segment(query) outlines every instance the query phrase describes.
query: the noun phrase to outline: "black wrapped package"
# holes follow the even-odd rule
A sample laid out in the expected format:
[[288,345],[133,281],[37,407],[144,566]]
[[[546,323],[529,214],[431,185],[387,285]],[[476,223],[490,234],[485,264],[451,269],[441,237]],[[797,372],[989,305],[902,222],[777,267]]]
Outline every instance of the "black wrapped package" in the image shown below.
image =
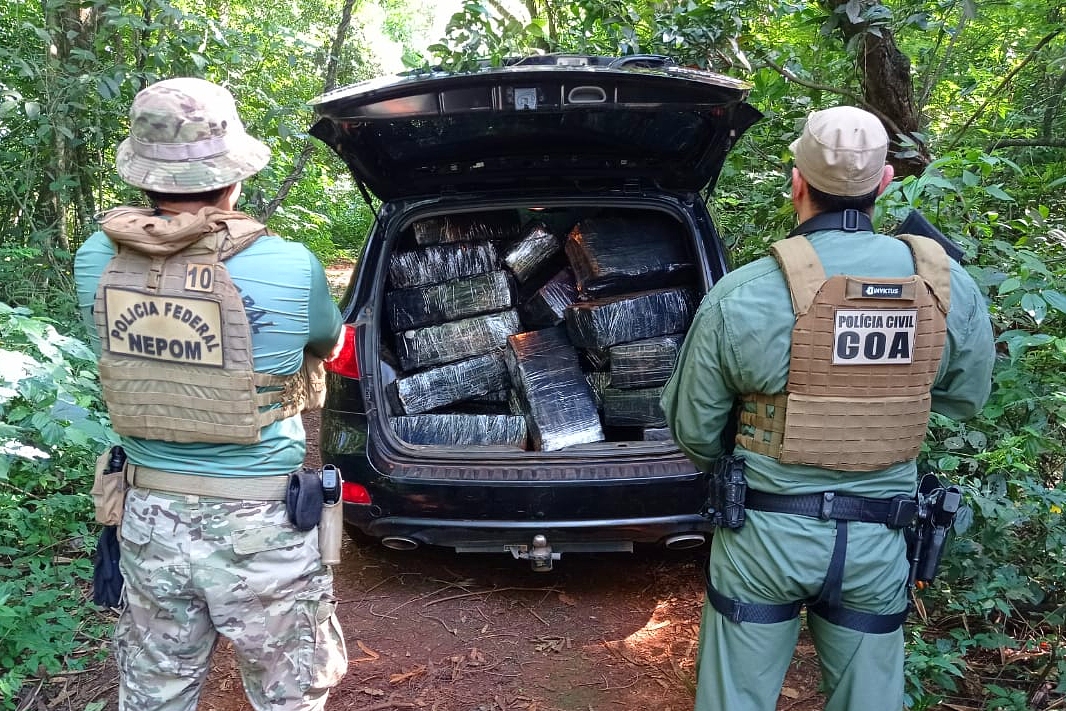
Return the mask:
[[509,309],[512,305],[511,289],[506,272],[501,269],[483,274],[422,287],[392,290],[385,294],[385,306],[388,322],[394,333],[413,328]]
[[697,306],[696,292],[688,287],[641,292],[574,303],[566,309],[566,326],[571,341],[579,348],[604,349],[617,344],[687,331]]
[[390,387],[394,390],[393,401],[400,407],[397,412],[410,415],[424,413],[450,404],[500,391],[506,391],[511,385],[506,361],[502,349],[494,352],[432,368],[398,379]]
[[424,414],[389,418],[398,437],[411,444],[424,445],[506,445],[525,450],[527,436],[526,421],[522,416],[507,415],[453,414]]
[[578,295],[572,271],[568,267],[557,273],[541,286],[521,300],[519,309],[524,324],[533,330],[557,325],[563,322],[566,308],[577,299]]
[[562,243],[542,222],[534,222],[524,228],[519,241],[504,252],[503,261],[521,284],[526,282],[533,274],[562,248]]
[[672,431],[667,427],[650,427],[643,430],[643,441],[669,442],[673,442]]
[[673,371],[684,336],[682,333],[620,344],[611,347],[609,352],[610,370],[610,383],[612,387],[623,389],[646,388],[665,384]]
[[564,329],[558,327],[518,334],[509,338],[507,355],[514,392],[522,404],[534,449],[545,451],[557,450],[576,444],[602,441],[604,437],[593,394],[578,364],[577,352],[567,339]]
[[659,403],[664,387],[659,387],[624,390],[610,387],[603,390],[603,420],[605,424],[615,426],[635,426],[659,428],[666,426],[665,416]]
[[389,286],[394,289],[403,289],[428,285],[490,272],[499,268],[499,258],[496,248],[492,242],[472,242],[447,245],[437,245],[409,251],[397,251],[391,255],[389,265]]
[[501,241],[512,240],[519,230],[519,218],[515,211],[495,211],[443,216],[420,220],[411,226],[416,242],[420,245],[430,245],[492,240]]
[[397,354],[402,368],[405,372],[462,359],[485,353],[506,345],[508,336],[522,331],[516,310],[501,312],[405,331],[397,335]]
[[598,408],[602,409],[603,401],[603,394],[604,390],[610,387],[610,374],[606,372],[585,372],[585,378],[589,385],[596,404]]
[[515,415],[523,415],[522,411],[513,409],[511,405],[511,390],[507,389],[474,396],[468,399],[456,402],[441,408],[440,413]]
[[644,212],[622,217],[599,217],[582,220],[570,231],[564,248],[573,268],[578,289],[583,294],[595,296],[680,285],[691,280],[694,272],[693,264],[686,247],[686,234],[682,224],[662,213]]

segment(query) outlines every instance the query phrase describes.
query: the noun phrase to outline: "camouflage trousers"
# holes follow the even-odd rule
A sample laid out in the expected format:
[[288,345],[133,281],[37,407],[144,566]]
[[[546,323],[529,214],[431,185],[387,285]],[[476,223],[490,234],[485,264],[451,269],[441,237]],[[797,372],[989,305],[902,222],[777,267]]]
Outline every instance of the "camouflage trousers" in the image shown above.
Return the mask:
[[316,711],[323,710],[329,690],[347,670],[347,651],[336,616],[331,569],[321,564],[316,531],[299,532],[289,524],[283,502],[248,502],[154,492],[136,487],[128,491],[121,531],[121,569],[125,579],[125,605],[115,629],[114,651],[120,674],[119,711],[195,711],[219,633],[233,642],[247,698],[257,711]]

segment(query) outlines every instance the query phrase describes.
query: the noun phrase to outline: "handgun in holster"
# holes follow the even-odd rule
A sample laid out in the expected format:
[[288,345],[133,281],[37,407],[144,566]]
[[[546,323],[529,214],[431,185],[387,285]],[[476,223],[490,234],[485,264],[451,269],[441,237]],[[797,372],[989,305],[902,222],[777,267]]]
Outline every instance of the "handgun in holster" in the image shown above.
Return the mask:
[[715,527],[736,530],[743,526],[746,519],[744,505],[747,488],[744,472],[744,457],[732,455],[724,455],[716,459],[709,478],[709,495],[705,506],[704,515],[711,519]]
[[925,474],[921,479],[916,497],[917,509],[914,524],[905,531],[908,560],[910,564],[908,583],[911,587],[927,585],[935,579],[954,522],[963,502],[962,490],[956,485],[944,486],[934,474]]

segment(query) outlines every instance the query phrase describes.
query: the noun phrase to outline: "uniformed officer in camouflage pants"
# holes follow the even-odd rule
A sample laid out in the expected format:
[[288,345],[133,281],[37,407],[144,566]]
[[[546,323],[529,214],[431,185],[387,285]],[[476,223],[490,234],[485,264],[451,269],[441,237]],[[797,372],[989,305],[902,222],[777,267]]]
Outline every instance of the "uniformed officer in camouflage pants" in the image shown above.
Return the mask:
[[773,711],[797,641],[803,609],[822,667],[827,711],[901,711],[904,692],[903,621],[907,614],[908,565],[903,529],[917,485],[916,461],[931,410],[959,419],[975,415],[988,398],[994,355],[991,326],[983,296],[970,275],[930,239],[900,239],[875,232],[870,219],[875,200],[894,176],[886,160],[889,138],[877,117],[856,107],[838,107],[810,114],[801,137],[793,143],[792,200],[801,224],[767,256],[729,273],[714,285],[700,306],[661,402],[678,446],[706,472],[723,453],[722,434],[740,404],[735,454],[742,457],[747,487],[743,527],[714,533],[698,660],[697,711]]
[[117,148],[117,170],[124,181],[145,191],[152,208],[117,208],[100,217],[101,227],[78,251],[74,265],[79,303],[94,335],[107,407],[128,458],[126,501],[121,526],[121,569],[125,577],[125,603],[115,630],[114,649],[120,675],[120,710],[195,711],[219,633],[233,642],[248,699],[258,711],[310,711],[324,708],[328,693],[347,670],[346,648],[336,617],[331,568],[322,565],[316,530],[299,531],[290,521],[284,500],[289,474],[302,467],[307,443],[299,412],[310,404],[308,364],[331,354],[338,340],[342,320],[329,292],[323,268],[305,247],[282,239],[234,208],[244,181],[268,163],[269,148],[246,134],[229,91],[201,79],[179,78],[153,84],[136,95],[130,111],[130,137]]

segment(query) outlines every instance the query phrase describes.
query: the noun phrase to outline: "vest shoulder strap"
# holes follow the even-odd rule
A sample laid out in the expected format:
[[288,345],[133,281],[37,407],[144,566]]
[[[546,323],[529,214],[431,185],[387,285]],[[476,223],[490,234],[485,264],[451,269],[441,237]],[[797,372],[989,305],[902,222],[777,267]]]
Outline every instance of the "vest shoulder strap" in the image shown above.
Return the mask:
[[798,316],[807,312],[819,290],[826,280],[826,275],[815,250],[807,238],[801,235],[776,242],[771,247],[771,251],[778,262],[789,287],[794,313]]
[[916,272],[931,288],[942,313],[949,313],[951,301],[950,264],[947,253],[941,245],[931,238],[912,234],[903,234],[896,236],[909,245],[914,260]]

